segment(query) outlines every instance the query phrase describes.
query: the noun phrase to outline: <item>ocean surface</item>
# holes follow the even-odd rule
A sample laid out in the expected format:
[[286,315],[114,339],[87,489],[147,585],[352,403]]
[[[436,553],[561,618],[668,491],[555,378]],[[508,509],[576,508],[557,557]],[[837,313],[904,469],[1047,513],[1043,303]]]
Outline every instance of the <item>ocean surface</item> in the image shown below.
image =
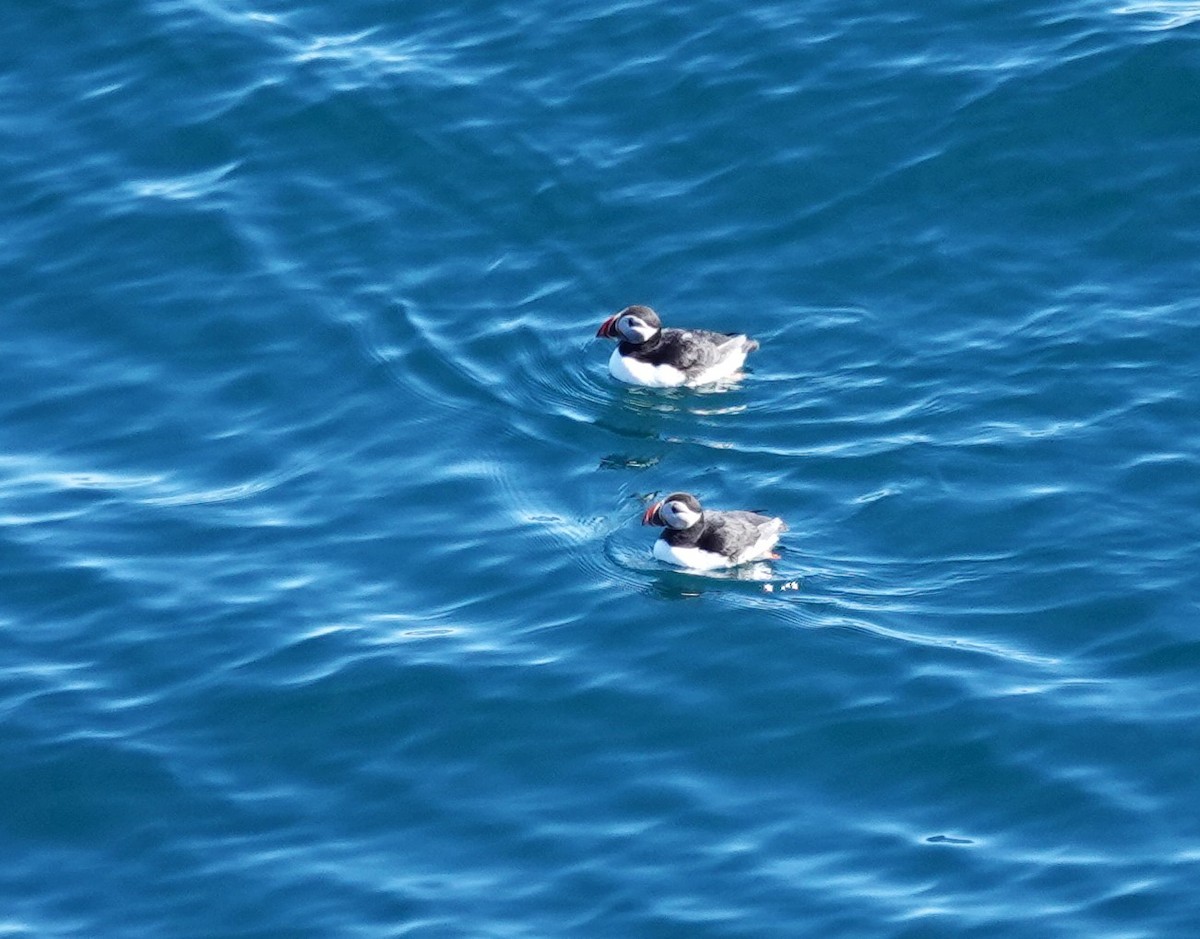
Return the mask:
[[[0,59],[0,811],[0,937],[407,937],[413,939],[861,937],[865,939],[1184,939],[1200,935],[1200,11],[1198,0],[811,3],[651,0],[283,3],[278,0],[84,0],[5,4]],[[653,305],[668,324],[746,332],[762,342],[743,381],[726,390],[644,391],[612,382],[599,322],[632,302]],[[682,488],[713,507],[764,509],[789,521],[779,560],[720,577],[686,574],[657,564],[640,517],[649,500]]]

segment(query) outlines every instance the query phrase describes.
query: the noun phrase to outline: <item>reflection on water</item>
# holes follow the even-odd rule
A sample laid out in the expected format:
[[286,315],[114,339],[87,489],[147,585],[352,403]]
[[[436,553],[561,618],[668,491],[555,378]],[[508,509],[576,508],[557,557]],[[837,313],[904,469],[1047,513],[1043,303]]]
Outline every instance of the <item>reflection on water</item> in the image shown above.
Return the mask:
[[[285,4],[97,0],[72,4],[11,3],[0,37],[9,146],[0,180],[7,298],[0,356],[0,714],[0,779],[4,930],[23,935],[244,935],[587,936],[1091,937],[1187,936],[1196,916],[1196,634],[1200,317],[1196,297],[1196,5],[1192,1],[925,5],[621,0],[580,4],[291,3],[286,17],[237,11]],[[632,295],[762,341],[743,379],[698,389],[635,389],[612,380],[593,313]],[[650,494],[680,490],[795,521],[781,559],[728,570],[690,573],[652,558],[657,530],[638,523]]]
[[626,454],[610,454],[600,459],[599,469],[614,470],[625,469],[640,470],[649,468],[659,463],[661,459],[661,455],[643,456],[638,456]]

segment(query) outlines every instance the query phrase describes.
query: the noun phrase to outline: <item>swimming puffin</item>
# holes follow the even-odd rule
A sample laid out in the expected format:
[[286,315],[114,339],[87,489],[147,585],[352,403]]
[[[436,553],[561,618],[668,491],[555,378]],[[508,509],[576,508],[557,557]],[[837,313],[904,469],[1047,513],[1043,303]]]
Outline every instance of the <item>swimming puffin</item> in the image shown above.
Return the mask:
[[649,387],[699,386],[735,376],[749,353],[759,347],[758,342],[740,334],[711,332],[706,330],[663,328],[658,315],[650,307],[634,304],[605,319],[595,334],[599,337],[621,340],[609,360],[610,373],[621,382]]
[[653,553],[657,559],[678,566],[699,570],[709,570],[735,566],[752,561],[777,558],[772,549],[787,526],[782,519],[748,511],[704,511],[695,496],[682,492],[676,492],[649,506],[643,515],[642,525],[661,525],[666,529],[654,544]]

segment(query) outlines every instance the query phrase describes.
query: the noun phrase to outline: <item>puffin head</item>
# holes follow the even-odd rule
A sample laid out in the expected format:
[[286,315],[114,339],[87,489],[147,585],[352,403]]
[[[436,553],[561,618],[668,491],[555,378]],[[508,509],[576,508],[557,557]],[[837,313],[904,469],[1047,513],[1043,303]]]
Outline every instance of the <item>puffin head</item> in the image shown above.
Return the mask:
[[649,506],[643,514],[642,525],[656,525],[678,530],[688,529],[700,522],[703,517],[703,511],[697,499],[689,493],[677,492]]
[[639,305],[627,307],[606,319],[601,325],[596,333],[597,337],[623,340],[635,345],[640,345],[654,338],[661,332],[662,326],[658,315],[650,307]]

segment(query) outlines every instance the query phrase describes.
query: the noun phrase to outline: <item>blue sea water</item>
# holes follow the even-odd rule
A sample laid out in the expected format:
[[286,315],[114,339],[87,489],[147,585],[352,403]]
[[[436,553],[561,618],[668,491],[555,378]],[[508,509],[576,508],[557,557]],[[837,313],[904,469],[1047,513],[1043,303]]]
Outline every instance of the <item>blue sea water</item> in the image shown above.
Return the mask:
[[[5,285],[0,383],[0,935],[40,937],[1007,937],[1132,939],[1200,936],[1200,291],[1200,6],[1193,0],[838,3],[613,0],[487,3],[95,0],[5,5],[0,82],[0,267]],[[650,303],[672,324],[748,332],[762,342],[745,380],[727,392],[629,390],[610,381],[598,323],[627,303]],[[741,577],[701,577],[661,568],[638,521],[648,499],[678,488],[719,507],[764,508],[789,520],[780,561]]]

